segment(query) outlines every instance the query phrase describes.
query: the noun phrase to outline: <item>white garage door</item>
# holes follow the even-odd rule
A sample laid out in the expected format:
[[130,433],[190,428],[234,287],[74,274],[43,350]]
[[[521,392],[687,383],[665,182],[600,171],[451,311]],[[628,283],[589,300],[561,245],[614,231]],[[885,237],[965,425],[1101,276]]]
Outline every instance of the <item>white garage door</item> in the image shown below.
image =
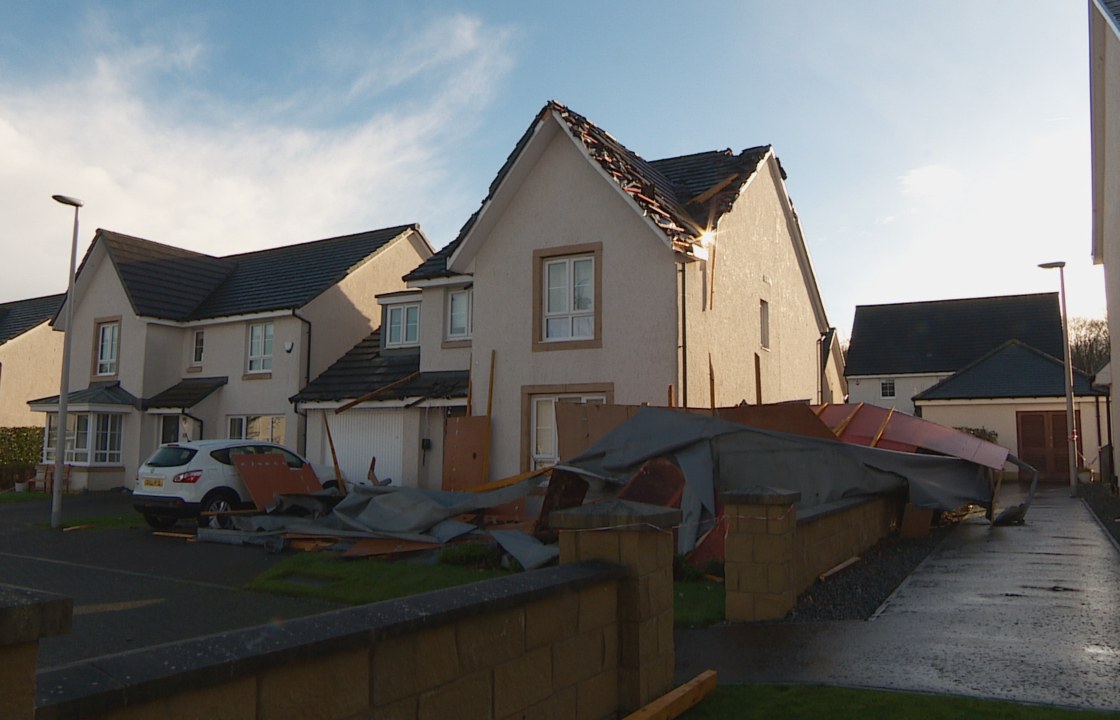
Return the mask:
[[[365,478],[370,465],[371,457],[376,456],[376,473],[379,479],[391,478],[394,485],[411,484],[410,479],[403,476],[403,411],[390,411],[351,410],[338,415],[331,413],[329,420],[340,467],[347,478]],[[325,436],[322,444],[329,463],[329,448]]]

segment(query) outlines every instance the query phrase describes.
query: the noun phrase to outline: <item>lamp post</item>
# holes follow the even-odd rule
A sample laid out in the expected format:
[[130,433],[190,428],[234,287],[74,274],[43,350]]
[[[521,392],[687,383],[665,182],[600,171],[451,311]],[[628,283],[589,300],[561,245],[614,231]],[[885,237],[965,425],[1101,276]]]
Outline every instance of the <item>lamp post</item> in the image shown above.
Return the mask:
[[1064,278],[1064,260],[1039,264],[1040,269],[1058,269],[1060,277],[1060,290],[1064,355],[1064,369],[1065,383],[1069,478],[1071,496],[1075,496],[1077,479],[1076,470],[1076,433],[1074,421],[1073,382],[1073,373],[1068,328],[1068,319]]
[[74,217],[70,259],[68,270],[68,288],[66,296],[66,322],[63,340],[63,351],[59,398],[55,453],[54,476],[51,510],[51,528],[59,528],[62,520],[61,513],[66,444],[66,432],[68,415],[69,374],[73,316],[76,253],[79,228],[79,208],[83,206],[82,201],[68,196],[55,195],[51,197],[57,202],[74,208]]

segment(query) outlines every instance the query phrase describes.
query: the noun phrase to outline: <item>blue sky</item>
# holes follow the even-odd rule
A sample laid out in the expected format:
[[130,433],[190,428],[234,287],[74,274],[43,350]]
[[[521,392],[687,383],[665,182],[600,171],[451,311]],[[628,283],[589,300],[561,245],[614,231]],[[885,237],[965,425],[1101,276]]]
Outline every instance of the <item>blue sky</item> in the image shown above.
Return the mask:
[[1090,263],[1087,9],[1077,0],[794,1],[671,2],[145,2],[9,2],[0,13],[0,216],[3,220],[0,302],[64,290],[71,214],[49,198],[58,192],[82,198],[80,253],[98,226],[218,255],[418,221],[436,248],[448,243],[482,199],[497,170],[545,100],[556,99],[592,120],[648,160],[705,150],[773,144],[789,176],[787,186],[803,226],[830,321],[848,336],[855,305],[1057,290],[1057,274],[1037,269],[1038,262],[1065,259],[1071,315],[1104,316],[1103,274]]

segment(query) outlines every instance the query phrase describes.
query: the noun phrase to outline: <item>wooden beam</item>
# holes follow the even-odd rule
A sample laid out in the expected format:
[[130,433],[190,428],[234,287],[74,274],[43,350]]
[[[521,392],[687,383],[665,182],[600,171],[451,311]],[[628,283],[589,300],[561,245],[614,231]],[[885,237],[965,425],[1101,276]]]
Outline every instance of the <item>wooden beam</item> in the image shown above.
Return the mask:
[[718,182],[707,190],[691,199],[688,204],[700,204],[705,202],[713,197],[729,185],[733,181],[739,177],[738,173],[729,176]]
[[342,476],[331,431],[328,420],[328,415],[325,411],[322,416],[324,427],[325,427],[333,464],[337,486],[341,494],[346,495],[346,488]]
[[483,483],[489,482],[490,477],[490,452],[492,440],[492,413],[493,391],[495,372],[496,350],[492,349],[490,361],[487,405],[486,416],[485,441],[483,449],[482,464],[482,475],[481,479]]
[[709,374],[710,401],[711,413],[714,417],[716,414],[716,386],[712,359],[710,351],[708,354]]
[[717,673],[713,670],[706,670],[693,679],[678,687],[642,708],[626,716],[625,720],[670,720],[679,716],[697,704],[713,691],[718,683]]
[[709,254],[710,258],[709,263],[709,273],[710,277],[709,282],[709,289],[708,306],[709,310],[714,309],[714,294],[715,280],[716,258],[716,248],[715,244],[712,244],[709,249]]
[[674,386],[671,384],[668,385],[667,400],[667,407],[671,408],[675,408],[674,399]]
[[420,372],[416,371],[404,377],[380,387],[370,392],[335,409],[335,414],[340,414],[363,402],[369,401],[378,395],[397,387],[412,381],[419,377]]
[[883,422],[871,443],[871,447],[877,447],[879,442],[887,427],[894,412],[895,408],[891,408],[888,412]]

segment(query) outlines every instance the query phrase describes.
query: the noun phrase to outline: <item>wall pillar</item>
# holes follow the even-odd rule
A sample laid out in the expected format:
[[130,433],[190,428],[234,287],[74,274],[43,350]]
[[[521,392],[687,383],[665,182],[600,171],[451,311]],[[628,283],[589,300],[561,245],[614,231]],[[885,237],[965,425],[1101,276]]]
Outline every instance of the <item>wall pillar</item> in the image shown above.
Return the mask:
[[673,619],[673,573],[674,541],[672,528],[681,521],[680,510],[627,501],[613,500],[554,512],[549,517],[550,527],[559,530],[560,562],[566,563],[597,559],[617,563],[627,569],[619,585],[618,601],[619,639],[619,710],[623,713],[633,712],[669,691],[673,687],[674,669]]
[[781,619],[794,607],[796,600],[794,546],[794,536],[797,526],[795,504],[801,497],[799,492],[763,486],[752,486],[722,494],[727,527],[725,554],[725,618],[731,622]]
[[37,651],[40,638],[69,632],[73,607],[70,598],[18,588],[0,585],[0,717],[12,720],[33,720],[36,713],[36,676],[38,661]]

